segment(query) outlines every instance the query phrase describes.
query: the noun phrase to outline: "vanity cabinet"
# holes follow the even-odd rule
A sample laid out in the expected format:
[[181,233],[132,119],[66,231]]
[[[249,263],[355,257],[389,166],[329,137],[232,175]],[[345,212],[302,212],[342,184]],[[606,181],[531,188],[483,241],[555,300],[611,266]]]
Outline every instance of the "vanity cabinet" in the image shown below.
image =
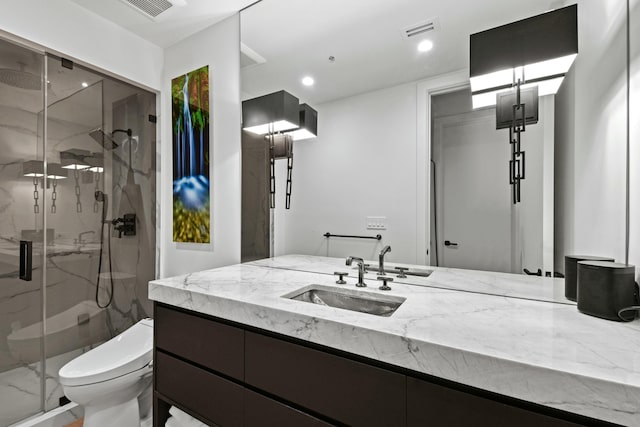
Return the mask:
[[245,332],[245,382],[254,387],[298,405],[309,409],[350,426],[401,426],[406,424],[406,379],[404,375],[379,368],[314,349],[251,332]]
[[584,425],[611,425],[599,421],[471,388],[335,350],[204,315],[155,303],[154,354],[154,426],[165,426],[170,406],[174,405],[211,426],[279,427],[374,426],[413,427],[436,426],[491,426],[502,425],[566,427]]
[[554,427],[575,427],[582,425],[534,412],[487,398],[474,395],[415,378],[407,377],[407,427],[438,426],[463,426],[486,427],[504,426],[535,427],[545,426]]
[[282,427],[286,426],[307,427],[331,427],[332,425],[308,414],[290,407],[284,404],[247,389],[245,389],[244,399],[245,397],[245,427]]

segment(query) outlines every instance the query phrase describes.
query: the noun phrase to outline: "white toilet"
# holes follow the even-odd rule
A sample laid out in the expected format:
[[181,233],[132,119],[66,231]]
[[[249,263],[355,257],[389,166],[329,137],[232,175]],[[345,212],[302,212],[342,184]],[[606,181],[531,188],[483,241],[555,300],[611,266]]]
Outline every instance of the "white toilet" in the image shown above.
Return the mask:
[[[143,319],[119,335],[99,346],[77,357],[62,367],[59,372],[59,381],[63,388],[65,395],[72,401],[84,406],[84,427],[104,427],[108,426],[131,427],[140,427],[140,418],[146,416],[150,408],[150,390],[152,379],[153,319]],[[138,399],[143,395],[147,401],[139,403]]]

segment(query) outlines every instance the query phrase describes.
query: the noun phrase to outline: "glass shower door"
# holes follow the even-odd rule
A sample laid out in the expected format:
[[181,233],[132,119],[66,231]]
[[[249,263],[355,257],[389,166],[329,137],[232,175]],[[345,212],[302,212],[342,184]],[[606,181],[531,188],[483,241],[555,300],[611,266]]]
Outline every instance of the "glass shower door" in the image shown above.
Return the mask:
[[46,158],[51,172],[47,192],[46,221],[54,239],[47,249],[46,261],[45,300],[46,317],[45,350],[47,375],[44,408],[48,410],[57,407],[64,392],[58,380],[58,372],[63,365],[88,350],[111,338],[107,311],[102,307],[109,299],[109,290],[101,284],[98,296],[100,305],[96,303],[98,269],[102,253],[109,249],[101,246],[103,202],[97,201],[95,193],[104,191],[106,179],[105,150],[91,135],[103,128],[103,76],[78,65],[47,54],[47,67],[49,83],[47,101],[47,133]]
[[0,39],[0,426],[6,426],[42,410],[43,383],[41,374],[43,366],[43,268],[44,248],[51,236],[44,223],[45,203],[44,124],[43,117],[44,95],[43,91],[44,61],[43,54]]

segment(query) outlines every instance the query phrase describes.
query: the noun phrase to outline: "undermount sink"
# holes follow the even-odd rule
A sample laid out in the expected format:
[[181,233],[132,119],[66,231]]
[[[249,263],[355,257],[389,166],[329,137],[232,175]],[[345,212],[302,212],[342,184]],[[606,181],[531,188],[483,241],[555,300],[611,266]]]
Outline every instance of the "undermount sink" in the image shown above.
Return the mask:
[[401,297],[382,295],[350,289],[340,289],[332,287],[320,285],[311,285],[282,296],[284,298],[337,308],[365,313],[385,317],[389,317],[395,312],[406,299]]

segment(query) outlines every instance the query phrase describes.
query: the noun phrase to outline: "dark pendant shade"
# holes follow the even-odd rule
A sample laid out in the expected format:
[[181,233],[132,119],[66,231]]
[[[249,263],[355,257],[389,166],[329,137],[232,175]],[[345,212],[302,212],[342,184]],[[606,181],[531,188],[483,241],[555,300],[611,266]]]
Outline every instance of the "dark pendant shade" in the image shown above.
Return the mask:
[[50,179],[63,179],[68,178],[68,171],[59,163],[48,163],[47,168],[47,177]]
[[532,85],[538,85],[540,96],[556,93],[565,75],[570,68],[578,52],[577,5],[572,5],[478,33],[470,35],[470,74],[474,108],[495,104],[495,93],[511,89],[518,79],[523,83],[523,88]]
[[84,169],[89,168],[90,165],[85,161],[91,154],[88,150],[74,149],[68,149],[60,152],[60,156],[62,167],[66,169],[75,169],[80,170]]
[[299,99],[284,90],[265,95],[242,102],[242,108],[243,130],[260,135],[264,135],[270,132],[280,132],[294,129],[299,126]]
[[44,176],[44,165],[42,161],[34,160],[30,160],[22,163],[23,175],[29,177],[34,177],[39,178]]
[[[44,178],[44,162],[37,160],[30,160],[22,163],[23,173],[24,176],[38,178]],[[68,171],[63,168],[60,163],[51,163],[51,162],[47,164],[47,177],[50,179],[63,179],[68,177]]]
[[314,138],[317,136],[317,120],[318,112],[306,104],[301,104],[299,107],[299,128],[291,132],[287,133],[292,136],[293,140],[300,140]]

